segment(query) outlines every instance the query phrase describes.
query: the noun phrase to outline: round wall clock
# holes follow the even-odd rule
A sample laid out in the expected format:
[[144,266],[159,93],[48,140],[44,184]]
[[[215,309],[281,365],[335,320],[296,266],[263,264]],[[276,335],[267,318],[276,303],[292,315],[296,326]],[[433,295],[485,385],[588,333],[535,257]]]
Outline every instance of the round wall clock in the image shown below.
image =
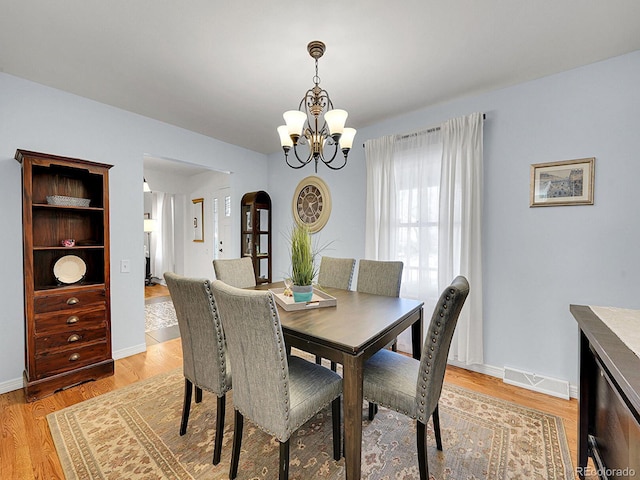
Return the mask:
[[297,223],[307,225],[311,233],[321,230],[326,224],[331,212],[331,201],[329,189],[325,182],[320,178],[316,176],[309,176],[300,181],[294,192],[292,203],[292,209],[294,218]]

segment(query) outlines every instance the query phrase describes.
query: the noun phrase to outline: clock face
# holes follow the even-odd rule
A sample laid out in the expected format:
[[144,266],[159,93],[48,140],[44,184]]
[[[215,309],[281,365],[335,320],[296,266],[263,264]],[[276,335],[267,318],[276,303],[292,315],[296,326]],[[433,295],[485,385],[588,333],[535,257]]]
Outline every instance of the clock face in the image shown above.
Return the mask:
[[309,229],[312,233],[318,231],[323,228],[329,218],[331,207],[330,195],[327,185],[318,177],[310,176],[301,181],[295,191],[293,199],[292,209],[296,222],[308,225]]

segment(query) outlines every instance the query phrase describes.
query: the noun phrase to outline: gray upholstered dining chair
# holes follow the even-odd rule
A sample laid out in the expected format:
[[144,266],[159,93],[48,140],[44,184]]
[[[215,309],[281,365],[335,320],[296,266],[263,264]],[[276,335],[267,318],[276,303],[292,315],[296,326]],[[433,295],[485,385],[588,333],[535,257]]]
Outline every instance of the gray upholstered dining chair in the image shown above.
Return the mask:
[[459,275],[442,293],[432,315],[419,361],[401,354],[385,349],[380,350],[369,359],[364,365],[363,397],[370,402],[384,406],[417,420],[417,433],[416,437],[420,479],[425,480],[429,479],[426,445],[426,424],[432,415],[437,449],[442,450],[438,405],[443,383],[451,341],[458,318],[469,291],[469,284],[465,277]]
[[295,431],[328,405],[332,403],[333,439],[334,459],[338,460],[341,456],[340,425],[340,398],[342,391],[342,378],[334,372],[298,357],[287,355],[283,333],[276,305],[271,292],[239,289],[218,280],[212,283],[213,292],[225,332],[234,380],[233,400],[235,412],[232,457],[229,476],[236,479],[242,438],[243,424],[245,416],[262,430],[274,436],[280,442],[279,480],[288,479],[290,437]]
[[[403,266],[403,262],[399,261],[382,261],[361,259],[359,262],[357,283],[356,290],[359,292],[392,297],[399,297],[401,285]],[[368,417],[372,421],[377,411],[377,405],[370,401],[368,407],[369,412]],[[392,351],[397,351],[397,338],[391,344]]]
[[393,297],[398,297],[400,293],[403,267],[403,262],[399,261],[388,261],[368,260],[362,259],[359,261],[356,291],[360,292]]
[[207,279],[188,278],[167,271],[164,275],[177,316],[183,352],[183,372],[185,379],[184,399],[180,429],[181,436],[186,433],[191,404],[193,387],[195,386],[197,404],[201,402],[203,389],[215,394],[217,398],[216,425],[214,444],[213,464],[217,465],[220,461],[224,427],[226,392],[231,389],[232,383],[226,344],[222,327],[211,289],[211,282]]
[[[393,297],[399,297],[402,278],[403,262],[399,261],[382,261],[361,259],[359,263],[357,285],[356,291],[360,292]],[[369,420],[373,419],[374,414],[377,409],[374,404],[369,404]],[[391,347],[393,351],[397,351],[397,339],[392,342]]]
[[[399,297],[402,278],[403,262],[399,261],[388,261],[366,260],[362,259],[359,263],[357,285],[356,290],[360,292],[393,297]],[[397,351],[397,339],[392,344],[392,350]]]
[[352,281],[355,264],[355,259],[351,258],[339,258],[323,256],[320,263],[318,275],[318,286],[323,287],[336,288],[346,290],[350,290]]
[[[355,259],[351,258],[339,258],[323,256],[320,263],[318,277],[318,285],[321,287],[335,288],[345,290],[350,290],[352,281],[355,264]],[[336,371],[337,367],[336,363],[331,361],[331,370]],[[322,358],[316,354],[316,363],[321,364]]]
[[219,259],[213,260],[214,271],[216,279],[220,280],[232,286],[239,288],[247,288],[256,286],[256,279],[252,259],[248,256],[235,259]]

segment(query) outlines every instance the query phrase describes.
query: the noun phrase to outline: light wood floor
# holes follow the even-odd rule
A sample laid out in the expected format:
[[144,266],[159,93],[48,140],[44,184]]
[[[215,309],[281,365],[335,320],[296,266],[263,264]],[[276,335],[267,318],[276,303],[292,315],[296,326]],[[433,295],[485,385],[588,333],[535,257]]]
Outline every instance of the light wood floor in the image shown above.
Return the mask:
[[154,285],[145,286],[145,300],[167,297],[169,296],[169,292],[167,287],[159,284],[152,284]]
[[[174,339],[166,342],[148,345],[148,351],[116,361],[114,376],[74,387],[32,403],[26,404],[22,389],[0,395],[0,479],[64,479],[46,419],[47,414],[82,401],[125,386],[140,380],[180,367],[182,363],[182,354],[180,340]],[[577,429],[577,403],[575,399],[567,401],[505,384],[499,379],[450,366],[447,370],[445,381],[482,393],[557,415],[563,419],[574,467],[576,463]],[[149,298],[166,296],[167,292],[163,286],[146,287]]]

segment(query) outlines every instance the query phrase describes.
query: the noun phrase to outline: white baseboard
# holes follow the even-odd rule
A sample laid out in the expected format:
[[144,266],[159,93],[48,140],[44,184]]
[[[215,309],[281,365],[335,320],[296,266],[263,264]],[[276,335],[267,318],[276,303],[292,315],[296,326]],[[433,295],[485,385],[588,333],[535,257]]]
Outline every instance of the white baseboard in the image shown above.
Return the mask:
[[10,380],[0,383],[0,394],[6,393],[23,388],[23,378],[21,377],[19,378]]
[[[116,351],[113,352],[113,356],[114,360],[120,359],[146,351],[146,344],[142,343],[134,346]],[[15,379],[5,381],[0,383],[0,394],[2,394],[21,389],[23,388],[23,379],[24,378],[20,377]]]
[[[536,381],[518,382],[517,378],[513,379],[509,375],[516,370],[509,367],[504,368],[481,364],[467,365],[458,361],[449,359],[448,363],[454,366],[502,379],[505,383],[538,392],[566,399],[571,398],[578,398],[578,386],[562,380],[528,374],[536,378]],[[505,378],[505,370],[509,372]],[[538,379],[544,380],[538,383]]]
[[468,365],[456,360],[448,359],[448,364],[461,368],[495,377],[502,378],[503,374],[503,369],[501,368],[488,365],[484,364],[476,364]]
[[116,360],[147,351],[146,343],[142,343],[134,346],[123,349],[118,350],[113,352],[113,359]]

